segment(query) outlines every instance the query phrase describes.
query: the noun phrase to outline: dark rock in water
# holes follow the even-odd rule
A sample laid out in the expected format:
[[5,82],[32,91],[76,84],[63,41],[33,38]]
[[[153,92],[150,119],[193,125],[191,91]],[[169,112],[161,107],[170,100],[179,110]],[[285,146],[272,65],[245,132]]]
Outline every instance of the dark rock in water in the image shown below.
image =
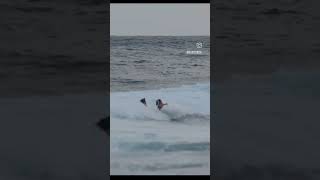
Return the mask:
[[110,118],[108,115],[108,117],[101,119],[97,124],[98,127],[109,135],[110,133]]

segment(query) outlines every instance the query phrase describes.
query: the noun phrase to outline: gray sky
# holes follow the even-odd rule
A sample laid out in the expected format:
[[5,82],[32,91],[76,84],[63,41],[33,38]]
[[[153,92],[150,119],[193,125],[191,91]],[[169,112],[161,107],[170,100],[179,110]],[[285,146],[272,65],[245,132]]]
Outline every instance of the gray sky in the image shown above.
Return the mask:
[[179,35],[210,35],[210,3],[206,4],[110,4],[110,34],[113,35],[172,35],[170,36]]

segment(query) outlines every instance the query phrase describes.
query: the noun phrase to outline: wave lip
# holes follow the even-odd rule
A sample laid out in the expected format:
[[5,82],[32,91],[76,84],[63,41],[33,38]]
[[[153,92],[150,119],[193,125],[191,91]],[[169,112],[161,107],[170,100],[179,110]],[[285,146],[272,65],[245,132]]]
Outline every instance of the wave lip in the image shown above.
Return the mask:
[[[136,120],[143,120],[147,119],[150,120],[154,119],[158,120],[162,120],[183,121],[189,119],[199,119],[201,120],[210,118],[210,88],[209,83],[205,84],[187,85],[176,88],[170,88],[154,90],[124,92],[111,93],[111,100],[110,98],[111,106],[111,118],[116,118]],[[160,111],[156,108],[155,101],[159,98],[163,100],[163,101],[168,103],[168,106],[166,106]],[[145,98],[147,102],[147,107],[146,107],[138,101],[143,98]]]
[[[203,84],[185,85],[180,87],[141,91],[119,92],[112,92],[110,100],[111,104],[110,109],[110,138],[111,148],[110,150],[111,174],[190,174],[208,174],[210,165],[210,83]],[[158,110],[155,103],[157,99],[161,99],[165,103],[169,103],[162,110]],[[142,98],[146,99],[147,106],[139,102]]]

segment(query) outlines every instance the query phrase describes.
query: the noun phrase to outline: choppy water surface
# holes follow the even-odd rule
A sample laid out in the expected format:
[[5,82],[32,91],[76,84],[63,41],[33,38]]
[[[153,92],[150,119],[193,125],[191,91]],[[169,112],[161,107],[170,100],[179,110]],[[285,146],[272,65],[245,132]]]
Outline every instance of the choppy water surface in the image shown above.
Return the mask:
[[[149,174],[153,175],[162,174],[209,174],[210,166],[210,78],[209,37],[111,37],[111,69],[110,126],[110,151],[111,175],[128,174]],[[168,103],[160,112],[156,107],[155,101],[159,98]],[[189,55],[186,51],[197,51],[202,50],[201,55]],[[147,108],[140,102],[140,98],[146,98]],[[203,48],[196,48],[196,42],[202,42]]]

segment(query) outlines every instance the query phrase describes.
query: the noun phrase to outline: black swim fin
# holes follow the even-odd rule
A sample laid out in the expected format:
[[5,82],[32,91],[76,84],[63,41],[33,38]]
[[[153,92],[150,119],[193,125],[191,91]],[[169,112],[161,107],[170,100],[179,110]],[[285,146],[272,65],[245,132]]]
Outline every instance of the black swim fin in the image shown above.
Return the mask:
[[147,105],[145,98],[141,99],[140,102],[144,104],[146,107]]

